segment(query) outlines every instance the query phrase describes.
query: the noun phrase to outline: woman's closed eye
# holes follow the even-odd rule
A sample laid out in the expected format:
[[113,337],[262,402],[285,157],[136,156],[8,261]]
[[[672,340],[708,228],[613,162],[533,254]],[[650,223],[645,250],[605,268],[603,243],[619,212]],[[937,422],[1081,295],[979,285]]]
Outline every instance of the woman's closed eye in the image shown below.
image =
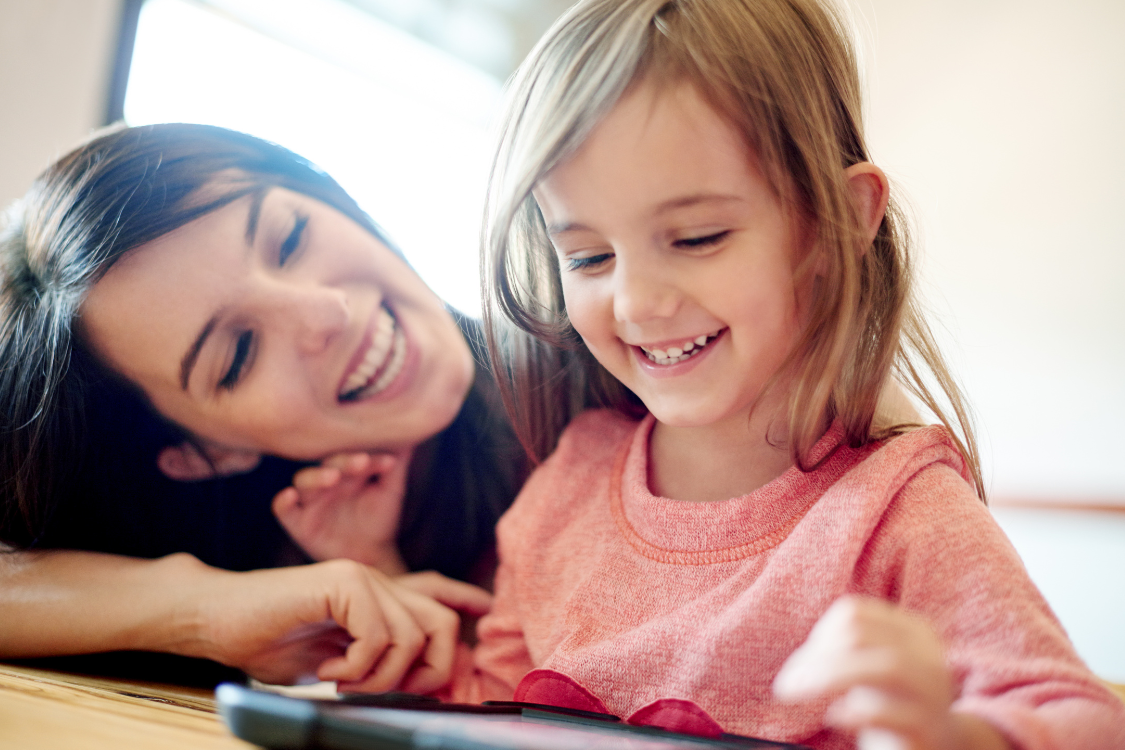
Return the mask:
[[303,235],[309,219],[307,215],[295,214],[294,219],[294,225],[290,232],[281,244],[278,253],[278,264],[283,267],[294,253],[300,248]]
[[242,331],[238,336],[235,343],[235,349],[231,363],[223,377],[219,381],[218,385],[220,389],[233,390],[248,367],[254,348],[254,336],[252,331]]

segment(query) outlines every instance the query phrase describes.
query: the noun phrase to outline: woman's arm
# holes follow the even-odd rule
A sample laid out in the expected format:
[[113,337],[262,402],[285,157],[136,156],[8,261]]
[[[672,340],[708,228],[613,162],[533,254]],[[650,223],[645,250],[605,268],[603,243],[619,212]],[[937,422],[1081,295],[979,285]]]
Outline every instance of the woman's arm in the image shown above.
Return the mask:
[[346,689],[379,691],[397,688],[419,692],[433,691],[449,680],[458,632],[458,615],[429,596],[435,593],[451,603],[479,609],[483,592],[460,582],[389,578],[373,568],[342,559],[313,565],[238,573],[212,568],[183,553],[149,561],[74,550],[0,553],[0,657],[27,657],[118,650],[151,650],[212,659],[266,681],[284,683],[315,675],[320,679],[341,681]]

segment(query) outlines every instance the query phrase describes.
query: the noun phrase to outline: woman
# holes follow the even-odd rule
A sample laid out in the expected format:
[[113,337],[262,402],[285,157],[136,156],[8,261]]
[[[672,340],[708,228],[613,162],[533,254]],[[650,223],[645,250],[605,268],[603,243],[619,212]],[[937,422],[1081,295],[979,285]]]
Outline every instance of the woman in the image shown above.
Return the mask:
[[[490,382],[474,369],[472,323],[454,317],[412,271],[384,235],[332,179],[289,151],[242,134],[200,125],[158,125],[108,132],[50,167],[8,217],[0,239],[0,399],[5,405],[0,454],[3,487],[0,537],[12,551],[0,557],[0,656],[12,658],[129,649],[207,657],[267,681],[290,682],[316,675],[358,689],[427,691],[444,681],[453,657],[458,620],[444,604],[477,612],[488,606],[485,592],[433,574],[402,576],[425,567],[467,579],[477,572],[491,545],[491,527],[519,487],[518,453],[504,424],[492,419]],[[305,492],[282,491],[271,505],[294,546],[269,515],[269,500],[301,464],[261,458],[266,454],[304,463],[331,457],[330,466],[297,474]],[[309,487],[342,472],[364,489],[346,503]],[[312,559],[334,561],[272,570],[256,569]]]

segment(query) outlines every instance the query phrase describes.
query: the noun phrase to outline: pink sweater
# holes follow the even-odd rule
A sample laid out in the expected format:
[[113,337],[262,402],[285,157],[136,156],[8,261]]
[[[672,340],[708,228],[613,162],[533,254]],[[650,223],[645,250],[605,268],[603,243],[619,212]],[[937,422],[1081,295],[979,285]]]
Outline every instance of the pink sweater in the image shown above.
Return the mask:
[[[1125,748],[1125,706],[1083,666],[1010,545],[968,483],[964,463],[939,428],[926,428],[862,450],[840,447],[813,473],[792,470],[747,496],[711,503],[687,503],[654,496],[647,490],[647,456],[652,417],[637,424],[609,411],[584,413],[568,427],[555,453],[536,471],[498,527],[500,559],[494,610],[481,621],[473,670],[453,685],[455,700],[516,699],[610,712],[637,722],[707,735],[722,731],[831,748],[852,748],[855,740],[824,725],[825,702],[794,706],[778,702],[770,686],[785,659],[805,640],[816,621],[841,594],[856,593],[885,598],[927,618],[946,644],[948,663],[961,691],[953,708],[980,716],[1023,750]],[[815,446],[813,458],[820,459],[840,443],[840,433],[832,430]]]

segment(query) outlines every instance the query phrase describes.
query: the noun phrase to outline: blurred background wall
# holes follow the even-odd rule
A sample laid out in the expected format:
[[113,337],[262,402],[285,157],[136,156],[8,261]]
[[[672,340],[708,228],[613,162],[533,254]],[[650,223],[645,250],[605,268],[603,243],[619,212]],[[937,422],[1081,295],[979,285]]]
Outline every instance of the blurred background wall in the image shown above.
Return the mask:
[[[867,71],[869,140],[874,157],[910,201],[922,246],[922,290],[939,336],[975,407],[995,512],[1087,660],[1104,677],[1125,682],[1125,324],[1125,44],[1125,4],[1117,0],[854,0],[853,10]],[[419,271],[445,298],[471,312],[476,304],[475,233],[489,145],[488,126],[503,80],[566,2],[537,0],[150,0],[142,13],[127,97],[116,102],[131,123],[188,118],[247,129],[307,155],[336,175],[401,242]],[[38,171],[106,120],[125,0],[0,0],[0,204],[18,197]]]

